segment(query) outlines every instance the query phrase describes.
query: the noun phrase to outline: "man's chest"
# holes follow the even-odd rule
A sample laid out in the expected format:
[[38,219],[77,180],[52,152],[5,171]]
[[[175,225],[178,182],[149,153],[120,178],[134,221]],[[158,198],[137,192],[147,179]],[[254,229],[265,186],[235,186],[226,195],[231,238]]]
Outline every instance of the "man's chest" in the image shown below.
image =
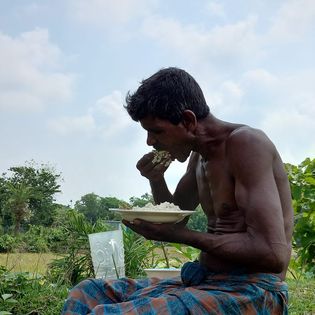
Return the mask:
[[231,209],[236,208],[234,193],[235,190],[233,178],[229,172],[227,162],[223,159],[219,159],[208,161],[204,161],[200,158],[196,171],[196,177],[200,202],[206,212],[217,217],[226,216]]

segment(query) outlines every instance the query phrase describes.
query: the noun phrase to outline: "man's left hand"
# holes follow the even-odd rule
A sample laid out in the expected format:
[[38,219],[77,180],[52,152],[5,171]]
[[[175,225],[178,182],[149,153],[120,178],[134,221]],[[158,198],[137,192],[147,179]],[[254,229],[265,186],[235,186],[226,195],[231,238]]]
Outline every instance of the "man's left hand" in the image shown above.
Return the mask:
[[144,236],[146,239],[158,241],[173,242],[178,242],[179,231],[187,230],[182,224],[164,223],[158,224],[139,219],[136,219],[132,222],[124,220],[122,221],[124,224],[135,232]]

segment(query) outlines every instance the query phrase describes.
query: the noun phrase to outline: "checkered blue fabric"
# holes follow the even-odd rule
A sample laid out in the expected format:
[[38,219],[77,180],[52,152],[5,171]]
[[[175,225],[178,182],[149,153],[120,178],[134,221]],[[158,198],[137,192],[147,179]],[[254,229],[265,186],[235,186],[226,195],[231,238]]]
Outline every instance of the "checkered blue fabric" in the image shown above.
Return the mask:
[[241,314],[260,315],[274,315],[287,314],[287,304],[288,296],[287,285],[277,277],[269,274],[245,274],[235,273],[223,274],[210,272],[202,282],[196,285],[184,284],[181,277],[160,280],[156,278],[144,279],[137,279],[124,278],[117,280],[106,281],[99,279],[88,279],[80,283],[71,290],[62,311],[63,315],[80,315],[84,314],[97,315],[109,314],[150,315],[180,315],[191,314],[195,315],[216,314],[237,315]]

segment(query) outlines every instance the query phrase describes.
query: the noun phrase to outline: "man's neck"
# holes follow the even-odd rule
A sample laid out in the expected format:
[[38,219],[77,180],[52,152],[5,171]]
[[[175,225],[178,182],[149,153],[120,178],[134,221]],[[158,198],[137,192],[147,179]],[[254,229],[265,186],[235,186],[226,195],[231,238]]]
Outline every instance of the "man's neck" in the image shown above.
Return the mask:
[[240,125],[229,123],[218,119],[210,113],[206,118],[199,120],[195,135],[195,145],[192,151],[198,152],[203,158],[203,159],[207,160],[209,156],[213,154],[217,151],[219,146],[224,142],[225,142],[228,137],[233,130],[240,126]]

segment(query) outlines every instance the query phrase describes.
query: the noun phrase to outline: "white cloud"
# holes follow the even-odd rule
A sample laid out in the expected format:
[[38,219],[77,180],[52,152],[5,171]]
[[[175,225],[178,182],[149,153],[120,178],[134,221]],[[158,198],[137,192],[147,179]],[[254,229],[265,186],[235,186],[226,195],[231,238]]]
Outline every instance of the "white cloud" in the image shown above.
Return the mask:
[[315,154],[315,145],[314,141],[310,141],[315,133],[314,116],[314,110],[312,114],[299,106],[295,108],[277,108],[274,110],[270,110],[261,124],[262,129],[264,129],[275,143],[281,153],[283,160],[294,164],[298,164],[307,157],[311,157],[314,158]]
[[48,125],[50,129],[64,135],[69,134],[82,133],[82,132],[99,134],[108,139],[117,137],[120,132],[125,132],[128,126],[132,125],[132,121],[123,107],[123,100],[122,93],[116,90],[96,101],[95,105],[87,108],[86,114],[79,116],[62,117],[50,121]]
[[96,126],[95,125],[94,119],[92,116],[88,115],[82,115],[84,116],[70,117],[62,117],[58,119],[50,121],[49,124],[49,128],[57,133],[62,135],[66,135],[80,133],[88,133],[95,130]]
[[36,111],[41,109],[50,104],[68,101],[72,95],[72,87],[74,79],[72,75],[62,72],[62,53],[58,47],[50,42],[48,31],[43,29],[37,29],[33,31],[22,33],[16,39],[0,32],[0,110],[19,111]]
[[122,30],[127,24],[133,21],[136,21],[144,16],[148,15],[155,6],[155,0],[117,0],[113,1],[107,0],[69,0],[69,13],[77,18],[81,22],[100,27],[111,28],[111,30],[117,27]]
[[225,119],[229,119],[229,117],[235,116],[240,110],[243,97],[244,93],[243,88],[239,83],[231,80],[226,80],[219,85],[217,89],[212,89],[212,91],[206,90],[205,95],[211,111],[215,112],[215,114],[221,117],[225,117]]
[[256,17],[250,17],[234,24],[227,24],[223,26],[217,26],[209,30],[206,30],[196,25],[185,25],[176,20],[168,18],[153,17],[146,19],[143,25],[143,31],[146,35],[155,40],[163,46],[177,55],[182,56],[191,64],[195,63],[212,65],[220,67],[234,62],[245,61],[246,57],[255,58],[259,56],[259,45],[255,33]]
[[288,1],[284,1],[282,6],[277,13],[273,19],[273,24],[268,35],[271,39],[276,40],[281,42],[286,41],[292,41],[299,40],[304,37],[304,35],[310,31],[315,28],[315,0],[290,0]]
[[116,134],[121,131],[125,131],[126,127],[131,125],[132,121],[123,107],[124,102],[122,94],[120,91],[114,91],[110,94],[98,100],[94,106],[89,109],[89,111],[95,118],[98,123],[99,128],[103,135],[108,138]]
[[206,91],[209,95],[210,103],[210,107],[213,107],[215,115],[225,120],[245,123],[257,128],[263,129],[276,145],[284,161],[295,164],[300,163],[305,157],[315,157],[315,142],[311,140],[314,138],[315,130],[314,117],[315,119],[315,91],[312,84],[315,80],[315,74],[312,70],[296,72],[290,75],[286,74],[276,74],[263,68],[257,68],[245,72],[238,80],[230,80],[224,81],[215,89]]
[[256,85],[257,83],[266,87],[271,87],[276,85],[279,81],[277,77],[266,70],[266,69],[259,68],[257,69],[253,69],[246,72],[243,76],[243,84],[248,86],[249,85]]
[[211,1],[206,4],[206,9],[211,15],[216,16],[222,18],[226,18],[226,13],[223,4],[217,1]]
[[234,117],[238,118],[243,117],[246,123],[262,129],[270,136],[271,140],[275,143],[285,162],[298,163],[308,156],[315,157],[315,142],[311,140],[315,132],[315,126],[314,122],[315,114],[315,92],[311,84],[315,79],[315,74],[310,71],[302,71],[293,75],[277,74],[269,72],[265,69],[260,68],[248,71],[240,78],[239,82],[232,82],[224,83],[218,93],[217,99],[221,101],[217,109],[220,114],[229,118]]

